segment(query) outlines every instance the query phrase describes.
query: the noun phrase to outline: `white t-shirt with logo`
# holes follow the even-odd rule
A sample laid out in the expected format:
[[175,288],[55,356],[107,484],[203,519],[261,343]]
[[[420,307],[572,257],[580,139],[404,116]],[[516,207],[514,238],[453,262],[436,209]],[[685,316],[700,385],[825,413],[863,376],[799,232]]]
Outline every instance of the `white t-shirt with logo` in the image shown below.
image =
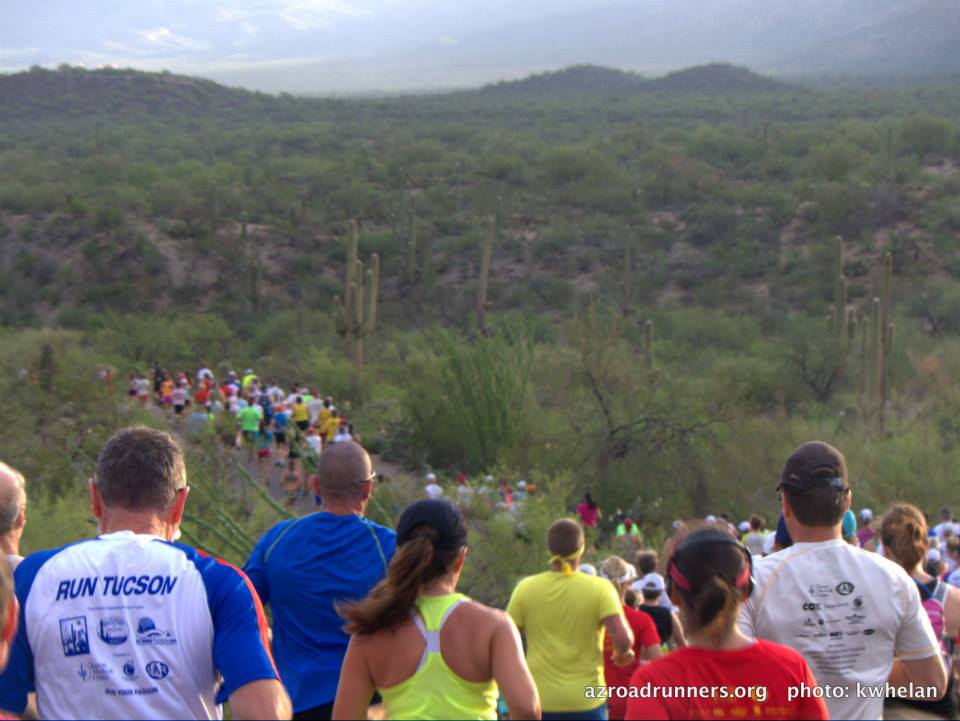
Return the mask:
[[428,498],[434,500],[438,499],[442,496],[444,492],[442,487],[435,482],[431,482],[425,487],[425,491]]
[[740,627],[746,635],[787,645],[800,652],[810,666],[821,688],[845,686],[847,697],[825,699],[831,718],[854,719],[881,719],[885,686],[896,655],[904,660],[920,660],[939,654],[939,644],[921,603],[917,587],[901,567],[875,553],[864,551],[838,539],[817,543],[799,543],[755,562],[753,572],[755,587],[748,602],[741,608]]
[[21,606],[21,620],[6,669],[0,677],[0,708],[18,712],[26,707],[28,691],[36,691],[40,718],[160,719],[169,718],[222,719],[221,702],[242,686],[256,680],[278,678],[266,638],[266,620],[258,597],[246,576],[237,569],[192,548],[147,535],[119,532],[31,555],[20,563],[15,574],[16,593]]

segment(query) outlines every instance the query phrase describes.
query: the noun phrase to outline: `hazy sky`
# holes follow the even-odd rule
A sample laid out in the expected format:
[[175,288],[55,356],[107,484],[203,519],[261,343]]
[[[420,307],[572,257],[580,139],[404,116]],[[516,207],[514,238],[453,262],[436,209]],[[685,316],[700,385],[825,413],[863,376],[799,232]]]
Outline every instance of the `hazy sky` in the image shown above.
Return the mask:
[[347,0],[40,0],[0,0],[0,70],[11,71],[35,64],[131,65],[141,68],[212,72],[311,62],[335,62],[409,50],[457,45],[465,33],[483,32],[484,28],[597,5],[597,0]]
[[310,93],[466,87],[580,63],[608,65],[655,75],[699,63],[728,61],[765,72],[896,72],[915,65],[960,67],[960,0],[0,0],[0,72],[12,72],[36,64],[134,67],[199,75],[256,89]]

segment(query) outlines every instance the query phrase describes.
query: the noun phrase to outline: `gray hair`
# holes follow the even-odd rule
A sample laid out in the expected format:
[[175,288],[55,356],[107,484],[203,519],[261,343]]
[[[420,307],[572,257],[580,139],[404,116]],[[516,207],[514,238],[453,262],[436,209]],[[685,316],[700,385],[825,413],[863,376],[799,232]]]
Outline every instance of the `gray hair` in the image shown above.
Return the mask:
[[26,504],[25,478],[18,470],[0,461],[0,477],[7,476],[12,482],[9,489],[3,488],[0,492],[0,534],[9,532],[15,528],[17,519]]
[[173,504],[177,491],[186,486],[186,474],[183,453],[178,443],[170,434],[141,426],[136,426],[118,431],[104,446],[99,455],[95,473],[95,480],[103,505],[133,511],[165,511]]

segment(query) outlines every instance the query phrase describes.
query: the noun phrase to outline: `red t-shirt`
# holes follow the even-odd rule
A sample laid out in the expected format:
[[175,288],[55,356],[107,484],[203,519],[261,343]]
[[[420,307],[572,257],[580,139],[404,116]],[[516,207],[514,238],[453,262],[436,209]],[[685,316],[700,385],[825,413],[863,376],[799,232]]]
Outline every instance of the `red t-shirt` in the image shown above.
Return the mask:
[[[649,647],[660,645],[658,632],[650,616],[624,605],[624,612],[628,625],[633,632],[634,638],[633,650],[637,658],[636,662],[627,666],[618,666],[613,663],[613,650],[611,638],[605,635],[603,655],[604,663],[605,682],[607,686],[628,686],[632,675],[638,666],[644,650]],[[609,718],[613,720],[623,719],[626,711],[626,699],[611,694],[609,698]]]
[[[734,651],[717,651],[700,648],[683,648],[637,668],[631,680],[631,691],[649,698],[630,698],[627,702],[626,719],[709,719],[713,720],[800,719],[819,721],[829,718],[825,703],[808,692],[788,701],[788,689],[792,687],[795,691],[817,688],[814,676],[802,656],[791,648],[763,640],[758,640],[747,648]],[[671,693],[678,698],[667,698]]]
[[598,507],[590,508],[586,502],[582,502],[577,508],[578,513],[584,526],[593,528],[596,527],[597,519],[597,511]]

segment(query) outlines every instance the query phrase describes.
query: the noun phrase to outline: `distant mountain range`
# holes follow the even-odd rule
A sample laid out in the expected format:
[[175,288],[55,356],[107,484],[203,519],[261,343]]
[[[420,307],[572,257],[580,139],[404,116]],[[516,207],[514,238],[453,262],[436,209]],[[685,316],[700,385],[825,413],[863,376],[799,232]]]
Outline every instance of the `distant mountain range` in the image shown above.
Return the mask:
[[627,96],[643,93],[672,92],[727,93],[775,92],[795,89],[792,85],[755,73],[745,68],[722,63],[715,63],[670,73],[661,78],[649,79],[637,73],[592,65],[575,66],[558,71],[537,74],[521,80],[502,82],[486,86],[478,92],[488,95],[514,96],[575,95],[614,95]]
[[[38,69],[0,76],[0,121],[25,121],[43,119],[79,119],[102,116],[116,118],[139,116],[161,117],[217,114],[225,118],[234,114],[289,117],[291,113],[308,114],[322,107],[319,100],[286,98],[227,87],[209,80],[168,73],[151,73],[127,69],[85,70],[81,68],[64,68],[54,71]],[[713,64],[675,72],[658,79],[648,79],[635,73],[598,66],[577,66],[516,81],[498,83],[461,94],[512,97],[572,96],[628,96],[646,93],[736,93],[775,92],[795,89],[790,85],[728,64]]]

